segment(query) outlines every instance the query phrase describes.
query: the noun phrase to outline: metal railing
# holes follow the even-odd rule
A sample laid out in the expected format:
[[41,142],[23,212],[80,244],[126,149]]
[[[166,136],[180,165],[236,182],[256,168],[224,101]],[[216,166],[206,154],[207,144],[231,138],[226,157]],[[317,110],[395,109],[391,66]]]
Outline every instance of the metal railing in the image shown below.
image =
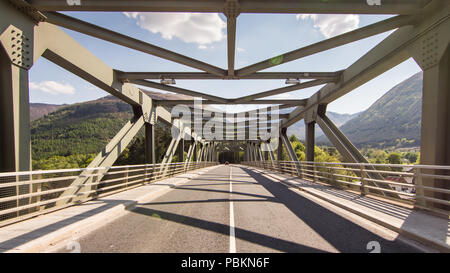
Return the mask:
[[[151,164],[107,167],[52,170],[0,173],[0,226],[2,226],[72,205],[133,188],[149,183],[198,169],[217,165],[217,162],[181,162],[168,164]],[[73,183],[77,180],[84,183]]]
[[[414,205],[416,207],[436,212],[442,214],[449,215],[450,207],[450,166],[412,165],[380,164],[354,163],[345,163],[278,161],[256,161],[254,162],[244,162],[241,164],[287,174],[310,181],[327,184],[339,189],[355,191],[363,195],[373,195],[397,201]],[[429,183],[430,180],[435,180],[439,180],[438,186],[434,183]],[[434,205],[438,204],[438,206],[429,206],[430,202]]]

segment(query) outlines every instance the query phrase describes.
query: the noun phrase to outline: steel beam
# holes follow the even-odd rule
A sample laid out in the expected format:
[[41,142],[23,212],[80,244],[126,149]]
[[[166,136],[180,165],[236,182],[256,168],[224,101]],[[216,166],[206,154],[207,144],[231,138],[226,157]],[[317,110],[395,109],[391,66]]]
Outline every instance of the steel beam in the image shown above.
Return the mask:
[[63,31],[57,27],[47,23],[41,22],[35,32],[36,39],[34,57],[36,60],[41,55],[47,59],[96,86],[132,105],[137,106],[141,105],[140,99],[143,95],[137,88],[130,84],[124,84],[118,81],[113,70],[107,65]]
[[187,155],[186,160],[185,159],[186,164],[188,164],[193,160],[191,159],[196,156],[194,154],[195,152],[196,146],[196,142],[194,142],[190,144]]
[[[234,104],[258,105],[265,104],[269,105],[276,104],[280,104],[287,105],[285,104],[296,106],[306,105],[307,100],[273,100],[268,99],[264,100],[253,100],[244,102],[236,103],[228,101],[229,102],[220,102],[209,100],[202,100],[202,104],[205,105],[213,105]],[[166,106],[172,106],[180,104],[189,105],[194,105],[195,101],[193,100],[157,100],[159,101],[154,100],[157,105]]]
[[200,92],[190,90],[177,87],[153,82],[152,81],[142,80],[130,80],[131,83],[157,89],[171,92],[195,97],[199,97],[220,103],[227,103],[228,101],[229,100],[223,98],[212,95],[205,94]]
[[242,97],[232,100],[232,103],[244,103],[258,99],[264,98],[267,97],[286,93],[302,89],[304,89],[316,86],[323,85],[330,82],[329,80],[312,80],[314,81],[310,81],[298,84],[288,86],[258,93]]
[[[88,35],[123,46],[149,54],[175,62],[220,76],[226,75],[225,70],[180,54],[173,52],[125,35],[85,22],[63,14],[54,12],[46,12],[44,13],[47,18],[47,22]],[[83,6],[89,3],[83,2]]]
[[[320,3],[315,0],[305,0],[301,1],[295,0],[263,1],[259,0],[239,0],[241,13],[324,13],[351,14],[414,14],[419,12],[427,0],[410,0],[406,1],[388,0],[383,0],[381,5],[369,5],[366,1],[356,0],[346,0]],[[83,0],[81,5],[71,4],[64,0],[27,0],[35,8],[42,11],[128,11],[151,12],[224,12],[225,8],[225,0],[154,0],[144,1],[134,0],[125,2],[121,0]]]
[[[96,171],[89,170],[89,168],[106,167],[110,167],[117,159],[144,125],[144,119],[141,115],[140,117],[135,117],[126,123],[124,126],[95,158],[87,167],[88,170],[82,172],[79,177],[72,182],[69,188],[62,193],[61,197],[74,195],[77,194],[81,194],[78,196],[61,200],[56,203],[57,206],[64,205],[73,202],[79,201],[85,198],[82,194],[96,188],[95,186],[89,185],[91,186],[81,187],[81,186],[85,184],[99,182],[107,172],[106,170]],[[78,189],[73,187],[79,187]]]
[[235,80],[254,80],[259,79],[264,80],[289,79],[287,78],[304,79],[313,79],[335,81],[339,79],[341,71],[335,72],[258,72],[245,76],[239,77],[235,75],[232,77],[215,75],[210,73],[202,72],[129,72],[117,71],[118,79],[122,81],[141,80],[147,79],[148,80],[172,79],[187,80],[216,80],[220,79]]
[[327,104],[346,94],[351,91],[399,64],[407,60],[409,56],[407,49],[410,39],[414,39],[413,27],[407,26],[399,29],[393,33],[379,44],[344,71],[342,79],[339,83],[329,83],[309,98],[305,107],[298,107],[290,113],[290,117],[283,123],[282,127],[287,127],[297,122],[302,119],[307,111],[321,104]]
[[179,135],[175,138],[173,137],[172,139],[161,163],[160,172],[163,177],[164,177],[168,169],[170,163],[172,162],[173,156],[178,147],[179,143],[182,138],[182,132],[184,128],[183,127],[181,122],[177,122],[179,123],[180,132]]
[[297,172],[300,177],[302,176],[302,170],[300,165],[296,154],[288,137],[287,136],[287,132],[286,128],[282,128],[281,131],[281,135],[280,133],[283,142],[285,146],[291,161],[293,161],[295,165]]
[[228,68],[228,76],[233,77],[235,73],[235,59],[236,37],[236,22],[239,15],[239,5],[238,0],[227,0],[225,3],[225,8],[224,12],[227,18],[227,46]]
[[236,73],[238,77],[244,76],[275,66],[302,58],[324,51],[372,36],[406,25],[411,24],[414,17],[408,16],[397,16],[365,27],[354,30],[314,44],[292,51],[280,55],[243,68],[238,70]]
[[[354,163],[369,163],[367,160],[351,142],[346,137],[332,121],[324,114],[318,114],[316,120],[317,123],[330,141],[336,148],[344,159],[345,162]],[[373,179],[384,180],[384,177],[380,174],[376,172],[368,172],[367,176]],[[369,190],[379,194],[387,196],[398,197],[398,195],[389,193],[383,191]],[[372,182],[368,183],[381,188],[390,188],[389,185]],[[375,170],[375,168],[370,168],[371,170]]]
[[200,150],[197,156],[196,161],[199,162],[203,161],[202,158],[203,160],[204,145],[205,144],[199,144],[201,145]]

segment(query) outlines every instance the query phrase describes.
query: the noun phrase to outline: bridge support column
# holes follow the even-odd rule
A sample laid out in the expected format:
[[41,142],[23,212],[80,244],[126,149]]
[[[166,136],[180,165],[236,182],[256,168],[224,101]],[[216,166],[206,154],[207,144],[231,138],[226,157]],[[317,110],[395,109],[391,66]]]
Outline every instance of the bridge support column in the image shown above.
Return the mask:
[[197,141],[193,140],[194,143],[192,144],[194,144],[192,158],[193,156],[194,161],[199,161],[197,160],[198,158],[198,145]]
[[178,162],[184,162],[184,140],[185,139],[181,138],[178,147]]
[[206,143],[205,146],[204,156],[204,160],[206,163],[209,159],[210,147],[210,143]]
[[[447,33],[448,29],[443,28],[434,31],[427,36],[422,42],[418,44],[415,59],[424,71],[423,82],[421,145],[420,163],[426,165],[450,165],[450,79],[450,48],[447,39],[438,33]],[[428,208],[435,208],[448,211],[450,206],[429,201],[423,198],[432,198],[444,200],[450,200],[450,195],[446,193],[441,193],[418,189],[417,192],[417,206]],[[416,179],[422,182],[422,186],[446,189],[450,189],[449,181],[430,178]],[[449,171],[441,170],[432,172],[428,170],[422,170],[424,174],[450,175]],[[435,55],[437,57],[425,59],[425,56]],[[424,50],[432,50],[429,54]],[[428,46],[433,42],[433,46]]]
[[282,170],[281,161],[283,161],[283,141],[281,135],[278,137],[278,141],[277,154],[278,169],[281,173]]
[[305,125],[306,135],[305,133],[306,139],[306,152],[305,157],[306,155],[306,161],[314,162],[315,157],[314,153],[315,145],[315,122],[306,122],[306,119],[305,121]]
[[[306,119],[305,120],[305,125],[306,147],[305,160],[308,162],[314,162],[315,160],[315,121],[310,121]],[[313,165],[306,168],[311,175],[310,179],[311,177],[315,182],[316,180],[316,171],[315,173],[316,168],[315,165]],[[307,163],[308,167],[309,163]]]
[[213,151],[212,158],[212,162],[213,162],[217,161],[217,144],[215,141],[213,144],[213,148],[212,153]]
[[31,170],[31,149],[29,99],[29,76],[28,71],[33,64],[34,38],[34,21],[21,12],[6,1],[1,1],[0,6],[0,107],[0,172],[8,172],[27,171]]
[[[1,1],[0,4],[0,172],[8,172],[29,171],[32,169],[31,162],[31,143],[30,128],[29,95],[29,70],[33,64],[34,40],[34,22],[23,13],[16,9],[7,1]],[[4,188],[0,189],[0,196],[7,197],[35,192],[39,190],[40,185],[36,184],[34,185],[23,185]],[[30,204],[39,200],[35,197],[31,197],[2,203],[4,209]],[[19,176],[16,181],[27,180],[31,177],[23,176]],[[16,212],[14,216],[19,216],[21,212]]]
[[263,151],[262,146],[264,144],[260,143],[258,146],[259,157],[261,162],[263,162],[267,159],[265,159],[265,155]]
[[255,162],[259,160],[258,157],[258,155],[257,144],[255,143],[252,144],[254,160]]
[[283,160],[283,141],[281,135],[278,139],[277,157],[278,162]]
[[155,164],[156,157],[155,156],[155,138],[154,125],[146,122],[145,127],[145,155],[146,163],[149,164]]
[[200,148],[199,152],[196,159],[198,163],[199,162],[204,161],[202,160],[203,156],[204,148],[204,144],[201,143],[199,148]]

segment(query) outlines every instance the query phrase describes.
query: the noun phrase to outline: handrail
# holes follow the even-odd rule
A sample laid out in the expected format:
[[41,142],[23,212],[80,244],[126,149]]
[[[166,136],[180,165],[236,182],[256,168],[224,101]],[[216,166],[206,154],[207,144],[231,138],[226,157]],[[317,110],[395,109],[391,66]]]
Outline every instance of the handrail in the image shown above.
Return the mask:
[[[187,162],[166,163],[167,169],[161,170],[162,163],[90,168],[62,169],[58,170],[41,170],[17,172],[0,173],[0,227],[9,224],[58,209],[133,188],[142,185],[198,169],[217,165],[219,162],[203,162]],[[77,193],[66,196],[62,196],[63,191],[71,188],[77,189]],[[72,185],[73,180],[80,178],[89,178],[85,183],[78,185]],[[68,200],[64,205],[56,205],[59,200]],[[75,197],[81,197],[81,201],[70,201]]]
[[[425,196],[424,191],[445,194],[449,194],[450,178],[450,166],[422,165],[381,164],[359,163],[323,162],[299,161],[275,161],[276,164],[270,161],[254,161],[250,162],[246,161],[241,164],[266,169],[299,177],[302,179],[330,185],[341,189],[359,192],[362,196],[367,194],[377,196],[381,198],[393,199],[397,201],[442,214],[449,215],[450,209],[450,201],[444,196],[440,197],[432,196]],[[443,187],[431,186],[436,184],[429,183],[425,186],[422,182],[427,179],[437,179],[447,186]],[[384,180],[367,177],[367,173],[376,173],[380,174]],[[443,209],[424,204],[424,200],[437,204],[444,205]],[[302,171],[300,176],[296,173],[295,167],[299,165]],[[386,197],[380,193],[387,192],[393,194],[393,196]],[[370,184],[372,181],[388,187],[387,188],[374,184]]]

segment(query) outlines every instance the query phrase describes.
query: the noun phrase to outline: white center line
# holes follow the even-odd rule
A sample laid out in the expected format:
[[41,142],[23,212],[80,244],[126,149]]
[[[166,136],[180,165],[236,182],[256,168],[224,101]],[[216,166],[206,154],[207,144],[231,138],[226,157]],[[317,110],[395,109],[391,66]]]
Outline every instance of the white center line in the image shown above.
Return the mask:
[[230,190],[229,188],[230,194],[230,225],[229,223],[230,229],[229,249],[229,253],[236,253],[236,249],[235,232],[234,214],[234,210],[233,203],[231,200],[232,194],[232,168],[230,165],[230,174],[229,178],[230,182]]

